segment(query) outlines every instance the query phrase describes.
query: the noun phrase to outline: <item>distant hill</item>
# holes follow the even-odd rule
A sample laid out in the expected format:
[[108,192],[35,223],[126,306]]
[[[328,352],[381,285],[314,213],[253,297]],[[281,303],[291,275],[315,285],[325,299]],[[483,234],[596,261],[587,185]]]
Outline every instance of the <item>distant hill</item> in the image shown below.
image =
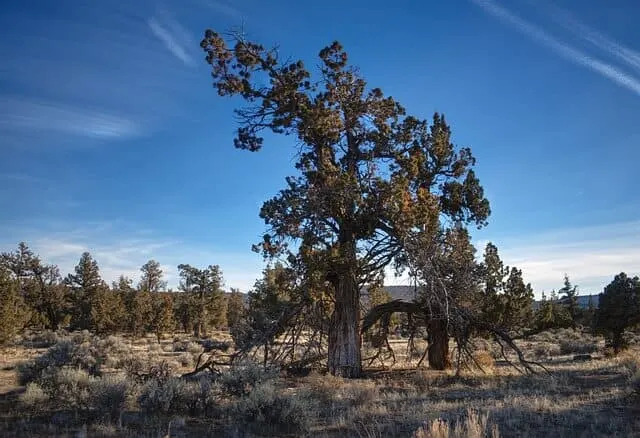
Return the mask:
[[[392,286],[384,286],[384,288],[390,295],[392,300],[413,301],[416,292],[413,286],[394,285]],[[577,301],[580,308],[587,309],[589,305],[589,299],[591,298],[593,305],[597,308],[599,304],[599,294],[593,294],[591,295],[580,295],[577,297]],[[368,294],[365,287],[361,292],[361,299],[364,305],[368,302]],[[248,303],[248,294],[242,292],[242,296],[246,306]],[[541,302],[542,301],[538,300],[534,302],[534,309],[538,308]],[[230,292],[225,292],[226,297],[230,295]]]
[[[394,300],[412,301],[415,296],[415,288],[412,286],[384,286],[384,288],[390,295],[393,301]],[[589,305],[589,299],[591,298],[593,304],[597,309],[599,302],[599,294],[593,294],[589,295],[579,295],[577,298],[578,307],[587,309]],[[366,289],[363,289],[362,294],[362,299],[365,304],[368,300],[368,295]],[[540,300],[534,302],[534,308],[538,308],[540,304]]]

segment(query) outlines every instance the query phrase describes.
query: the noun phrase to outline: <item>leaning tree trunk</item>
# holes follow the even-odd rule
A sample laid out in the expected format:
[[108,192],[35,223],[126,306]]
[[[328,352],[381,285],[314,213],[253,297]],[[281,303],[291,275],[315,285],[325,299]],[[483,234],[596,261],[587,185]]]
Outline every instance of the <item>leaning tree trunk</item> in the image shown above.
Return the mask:
[[447,321],[442,319],[433,319],[429,321],[427,328],[428,332],[428,359],[429,365],[432,369],[441,370],[449,368],[451,364],[449,357],[449,341]]
[[360,312],[359,300],[360,295],[354,275],[344,274],[338,277],[334,283],[335,291],[335,304],[329,329],[328,344],[328,370],[333,375],[351,378],[359,377],[362,371],[361,362],[361,337],[359,328]]

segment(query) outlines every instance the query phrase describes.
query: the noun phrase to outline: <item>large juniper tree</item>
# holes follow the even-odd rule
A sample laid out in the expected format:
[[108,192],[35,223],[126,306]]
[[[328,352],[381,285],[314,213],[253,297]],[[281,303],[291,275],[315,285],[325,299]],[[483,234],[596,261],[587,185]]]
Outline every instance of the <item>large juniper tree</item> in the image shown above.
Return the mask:
[[239,35],[224,36],[207,29],[201,44],[212,70],[213,84],[220,96],[239,96],[247,105],[236,111],[240,124],[234,143],[237,148],[258,151],[263,145],[262,131],[293,136],[297,144],[297,175],[286,178],[286,187],[263,205],[260,214],[269,228],[260,246],[266,256],[273,257],[292,251],[294,241],[296,250],[323,266],[326,280],[331,287],[335,303],[329,334],[328,369],[333,374],[356,377],[361,371],[359,316],[359,287],[375,276],[402,252],[405,240],[411,233],[438,233],[443,219],[483,226],[491,210],[473,169],[475,161],[469,148],[456,149],[451,141],[451,132],[443,115],[435,114],[431,122],[408,115],[400,104],[377,88],[370,88],[355,67],[348,64],[347,54],[337,41],[320,51],[320,67],[314,76],[301,61],[288,62],[280,60],[276,50],[245,40]]

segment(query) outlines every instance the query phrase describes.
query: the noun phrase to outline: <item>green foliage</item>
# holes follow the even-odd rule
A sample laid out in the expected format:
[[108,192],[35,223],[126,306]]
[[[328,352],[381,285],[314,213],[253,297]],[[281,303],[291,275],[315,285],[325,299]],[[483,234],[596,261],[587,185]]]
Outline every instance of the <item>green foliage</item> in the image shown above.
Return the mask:
[[43,326],[48,329],[57,330],[64,321],[67,315],[68,305],[68,291],[66,286],[62,284],[58,268],[54,265],[43,265],[40,260],[28,247],[25,242],[21,242],[15,252],[0,254],[0,264],[17,283],[18,293],[30,312],[30,325],[39,327]]
[[617,275],[610,284],[605,287],[604,291],[600,296],[599,305],[596,315],[596,328],[599,333],[604,334],[607,341],[607,345],[613,348],[615,353],[617,353],[626,346],[624,335],[625,330],[634,326],[640,324],[640,279],[637,277],[628,277],[624,272]]
[[106,287],[102,287],[97,291],[92,304],[91,311],[91,319],[96,333],[103,334],[111,334],[123,331],[127,328],[127,315],[125,305],[122,298],[122,295],[109,289]]
[[143,290],[135,293],[135,296],[133,300],[133,318],[132,325],[134,334],[139,336],[152,330],[155,316],[154,301],[152,294],[147,291]]
[[574,329],[576,327],[578,322],[582,316],[582,312],[578,304],[577,298],[578,296],[577,286],[571,284],[571,281],[566,273],[564,276],[564,285],[558,292],[559,297],[561,298],[566,308],[568,313],[571,320],[571,325]]
[[0,265],[0,346],[10,343],[16,334],[20,333],[27,323],[29,316],[28,310],[22,298],[19,294],[19,285],[17,280],[11,278],[10,273]]
[[178,268],[181,278],[180,289],[187,295],[189,303],[186,308],[188,315],[188,319],[194,327],[195,336],[206,335],[208,328],[212,326],[223,326],[226,319],[226,312],[223,292],[221,288],[223,281],[222,273],[218,265],[210,265],[204,269],[199,269],[187,264],[179,264]]
[[513,331],[520,330],[526,327],[530,327],[533,313],[533,291],[530,284],[525,284],[521,270],[514,267],[505,266],[499,256],[498,249],[494,244],[488,243],[485,249],[481,270],[484,286],[482,293],[481,309],[486,319],[503,328]]
[[155,297],[153,305],[153,319],[152,324],[153,330],[156,335],[159,343],[163,333],[172,331],[174,327],[173,310],[173,300],[171,296],[167,295],[162,295],[164,296]]
[[118,280],[112,283],[111,289],[119,298],[124,309],[124,314],[120,323],[120,326],[123,331],[128,331],[133,332],[136,324],[136,291],[132,284],[133,284],[132,280],[122,275],[118,279]]
[[[263,278],[256,282],[252,291],[248,295],[248,307],[246,311],[246,317],[230,328],[232,337],[237,347],[242,348],[257,342],[259,346],[270,342],[282,334],[286,327],[278,326],[279,319],[297,302],[298,298],[296,290],[295,273],[292,269],[286,268],[281,264],[277,263],[272,267],[268,267],[263,270]],[[264,342],[257,341],[265,336]],[[272,335],[265,337],[268,332]]]
[[232,331],[234,327],[239,326],[242,322],[245,317],[245,308],[243,294],[236,289],[232,289],[227,299],[227,313],[226,317],[228,326]]
[[555,328],[564,328],[571,327],[573,322],[567,308],[560,302],[556,293],[553,290],[548,298],[545,293],[542,294],[542,299],[539,307],[534,316],[534,328],[539,331]]
[[158,292],[164,290],[166,287],[166,283],[163,279],[163,271],[157,261],[153,260],[150,260],[142,266],[140,270],[142,274],[138,289],[145,292]]
[[89,252],[84,252],[81,257],[78,264],[75,268],[75,274],[69,274],[65,281],[71,290],[72,309],[71,320],[71,328],[77,330],[88,330],[95,329],[95,322],[91,319],[95,313],[92,309],[97,297],[106,286],[100,276],[98,264],[92,257]]

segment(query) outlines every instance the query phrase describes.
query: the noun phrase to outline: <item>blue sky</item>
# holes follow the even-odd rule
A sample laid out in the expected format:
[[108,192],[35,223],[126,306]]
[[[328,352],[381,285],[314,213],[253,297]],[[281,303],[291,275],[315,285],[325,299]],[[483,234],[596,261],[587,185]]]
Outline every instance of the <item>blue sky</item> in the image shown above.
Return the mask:
[[92,251],[108,281],[122,273],[137,279],[139,266],[152,257],[162,262],[170,285],[177,285],[176,264],[221,265],[228,287],[249,288],[262,269],[262,258],[249,250],[265,229],[257,214],[262,201],[276,193],[292,170],[294,149],[287,139],[272,138],[257,155],[233,149],[234,124],[232,110],[238,102],[219,99],[211,86],[209,73],[198,44],[205,28],[224,30],[243,24],[245,33],[267,45],[278,44],[283,54],[302,58],[312,66],[319,49],[336,39],[341,41],[372,86],[378,86],[402,102],[413,115],[428,118],[437,110],[446,113],[457,144],[471,146],[478,160],[477,172],[493,207],[489,227],[473,234],[480,247],[489,239],[497,243],[506,262],[521,267],[538,292],[560,287],[566,271],[585,293],[598,291],[619,271],[640,275],[640,200],[638,164],[640,151],[640,28],[636,25],[640,7],[637,1],[457,0],[448,2],[328,1],[308,3],[294,2],[187,0],[181,2],[64,0],[53,2],[24,0],[3,2],[0,17],[0,250],[11,250],[23,239],[48,261],[69,272],[84,250]]

